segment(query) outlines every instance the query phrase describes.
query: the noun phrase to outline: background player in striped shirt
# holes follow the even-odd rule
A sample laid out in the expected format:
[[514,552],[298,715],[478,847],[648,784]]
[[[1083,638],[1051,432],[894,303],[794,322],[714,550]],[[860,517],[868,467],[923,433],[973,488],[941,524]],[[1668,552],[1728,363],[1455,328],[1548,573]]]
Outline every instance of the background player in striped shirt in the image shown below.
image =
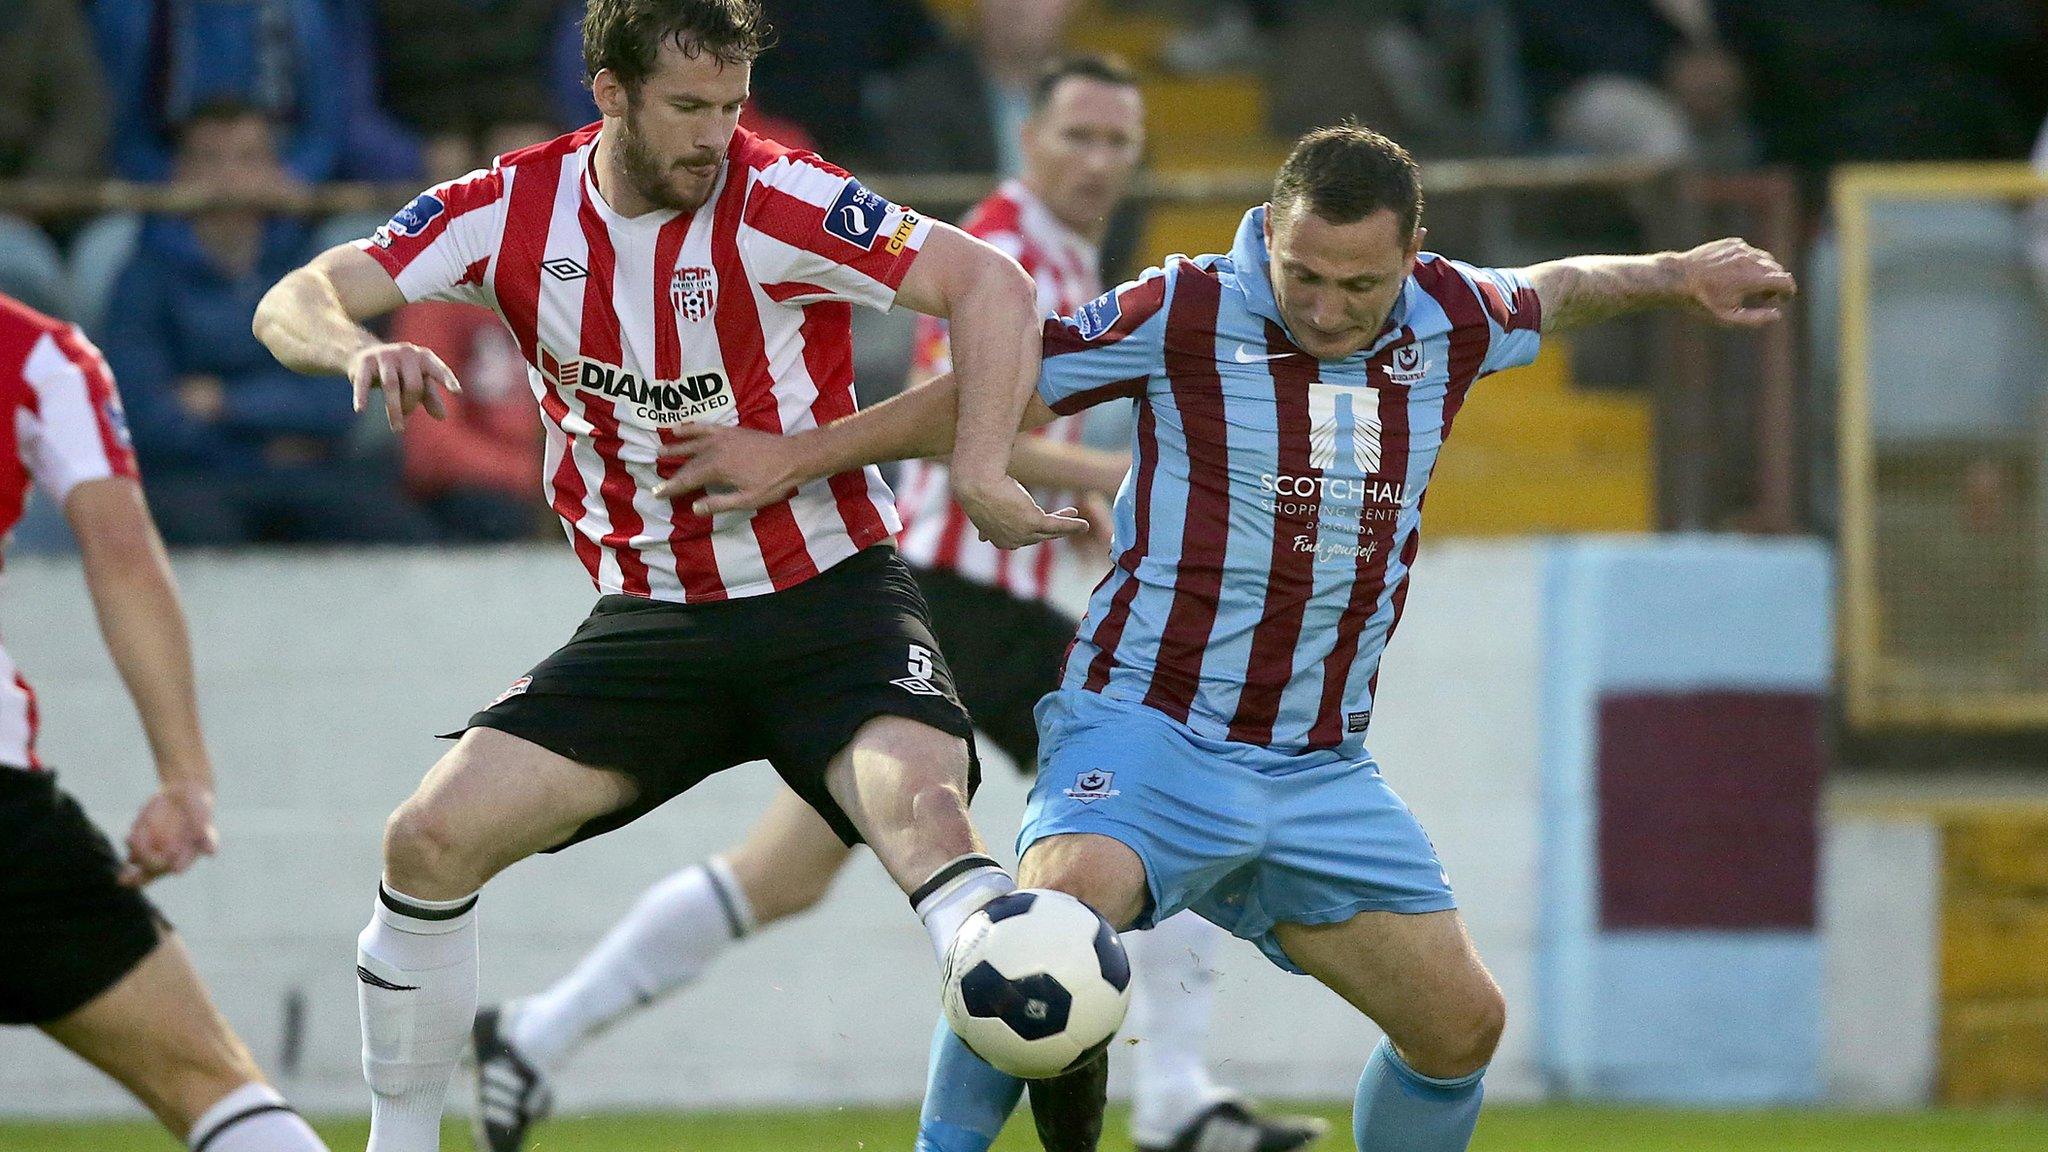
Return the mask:
[[[1731,325],[1774,322],[1793,279],[1769,256],[1735,239],[1655,256],[1566,258],[1521,269],[1479,269],[1422,251],[1420,178],[1406,151],[1377,133],[1349,125],[1307,135],[1280,170],[1270,204],[1247,212],[1231,253],[1173,260],[1047,327],[1037,421],[1117,399],[1137,406],[1133,476],[1118,496],[1114,569],[1094,595],[1057,691],[1039,705],[1040,735],[1048,749],[1019,838],[1025,883],[1074,892],[1120,926],[1144,926],[1188,907],[1260,947],[1279,967],[1316,976],[1387,1032],[1360,1077],[1353,1131],[1360,1152],[1456,1152],[1470,1143],[1484,1074],[1505,1022],[1505,1001],[1469,941],[1435,850],[1365,750],[1382,651],[1398,620],[1418,548],[1421,507],[1436,457],[1476,379],[1535,359],[1541,335],[1643,308],[1690,307]],[[735,488],[699,506],[754,503],[821,469],[946,450],[948,390],[943,380],[812,435],[761,446],[747,433],[691,435],[681,485],[716,479]],[[959,1077],[980,1063],[956,1039],[934,1064],[934,1077]],[[989,1069],[985,1096],[997,1098],[1004,1078]]]
[[[574,970],[539,994],[479,1013],[476,1033],[479,1130],[489,1152],[521,1148],[529,1125],[551,1106],[547,1082],[586,1038],[699,977],[728,944],[820,901],[852,853],[796,794],[784,790],[746,840],[725,854],[683,869],[648,889],[630,912]],[[1023,772],[1034,771],[1039,750],[1032,707],[1056,683],[1075,621],[1051,602],[1057,543],[1003,551],[979,537],[966,513],[951,497],[944,463],[921,459],[907,465],[900,484],[905,523],[901,546],[931,607],[934,631],[952,666],[975,726]],[[961,227],[1018,259],[1037,284],[1039,306],[1048,315],[1070,314],[1102,291],[1099,244],[1109,218],[1137,170],[1143,144],[1143,102],[1130,71],[1105,57],[1080,56],[1053,61],[1040,73],[1020,145],[1024,168],[973,209]],[[1214,991],[1211,958],[1222,931],[1190,912],[1127,942],[1134,954],[1133,1008],[1134,1140],[1141,1149],[1244,1148],[1270,1152],[1302,1146],[1322,1132],[1319,1119],[1259,1117],[1209,1077],[1203,1055]],[[1130,457],[1082,445],[1083,414],[1076,413],[1019,440],[1010,473],[1039,492],[1078,491],[1100,504],[1121,485]],[[932,379],[950,369],[945,324],[920,317],[912,384]],[[945,1106],[953,1085],[928,1096],[921,1148],[957,1147]]]
[[887,542],[898,527],[889,490],[872,467],[823,478],[753,513],[703,517],[651,490],[669,470],[658,449],[690,423],[734,423],[781,435],[852,412],[851,307],[896,305],[950,318],[962,400],[953,491],[983,533],[1007,548],[1085,531],[1078,516],[1045,514],[1007,473],[1010,447],[1034,380],[1038,322],[1031,282],[1011,258],[964,233],[887,202],[832,165],[736,127],[767,27],[755,0],[592,0],[583,21],[585,60],[602,121],[420,195],[372,238],[327,252],[280,282],[259,307],[256,332],[289,367],[350,377],[360,401],[380,386],[394,426],[456,382],[429,351],[378,340],[359,321],[425,297],[493,305],[519,343],[544,420],[546,489],[574,550],[603,596],[576,635],[479,713],[386,828],[383,883],[357,955],[374,1152],[436,1148],[447,1080],[468,1039],[476,1005],[476,896],[484,881],[516,860],[615,829],[729,765],[765,758],[847,844],[865,840],[917,909],[940,955],[971,911],[1015,884],[982,850],[965,808],[974,783],[969,724],[909,573]]
[[179,873],[216,849],[213,773],[198,721],[186,625],[167,557],[145,503],[114,380],[99,352],[79,330],[0,294],[0,437],[0,536],[14,529],[33,483],[61,508],[78,541],[86,581],[106,643],[150,740],[160,784],[127,835],[125,861],[38,757],[36,694],[5,652],[0,650],[0,922],[0,1023],[36,1026],[122,1084],[196,1152],[325,1152],[325,1145],[264,1080],[245,1046],[218,1013],[176,934],[140,889],[162,876]]

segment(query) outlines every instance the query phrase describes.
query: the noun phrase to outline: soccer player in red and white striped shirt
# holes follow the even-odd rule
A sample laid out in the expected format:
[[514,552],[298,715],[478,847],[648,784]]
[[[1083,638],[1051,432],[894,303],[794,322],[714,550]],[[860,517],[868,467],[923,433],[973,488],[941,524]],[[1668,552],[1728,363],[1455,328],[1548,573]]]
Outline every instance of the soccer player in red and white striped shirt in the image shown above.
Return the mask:
[[481,712],[388,825],[379,898],[358,952],[367,1077],[373,1090],[372,1152],[435,1149],[446,1082],[467,1039],[476,998],[476,892],[515,860],[619,827],[726,766],[764,757],[845,842],[867,842],[916,907],[941,955],[967,914],[1014,883],[986,854],[965,810],[973,779],[969,724],[909,573],[888,543],[898,527],[887,487],[871,468],[808,484],[754,514],[706,519],[652,489],[680,464],[659,455],[677,427],[711,421],[786,435],[852,413],[851,306],[905,306],[952,320],[954,371],[964,382],[952,490],[983,534],[1009,548],[1085,531],[1078,516],[1046,514],[1007,473],[1012,440],[1036,374],[1038,317],[1031,283],[1014,261],[989,245],[888,202],[825,161],[736,128],[766,27],[756,0],[592,0],[584,21],[585,60],[602,123],[500,159],[493,167],[423,193],[368,240],[329,251],[279,283],[259,308],[255,330],[285,364],[305,372],[349,374],[360,399],[380,386],[393,424],[457,383],[439,360],[418,347],[380,342],[359,321],[420,298],[463,299],[495,307],[522,348],[547,434],[544,489],[601,598],[579,633]]
[[98,349],[76,328],[0,294],[0,527],[3,536],[20,520],[33,482],[61,509],[77,540],[86,581],[105,640],[149,739],[160,784],[126,837],[125,860],[37,756],[37,697],[10,658],[0,655],[0,900],[0,1025],[34,1025],[114,1078],[146,1105],[174,1135],[210,1152],[327,1152],[324,1143],[263,1079],[248,1051],[217,1012],[176,934],[140,889],[160,877],[181,872],[215,849],[213,773],[199,724],[187,629],[167,558],[142,493],[115,383]]
[[[741,844],[659,881],[573,970],[538,994],[480,1012],[476,1029],[478,1100],[489,1152],[516,1152],[552,1097],[546,1087],[583,1041],[640,1008],[695,981],[728,945],[819,902],[852,854],[795,794],[784,790]],[[901,546],[930,605],[935,634],[946,650],[978,732],[1027,774],[1037,766],[1036,703],[1056,682],[1077,622],[1051,599],[1058,543],[1005,551],[980,539],[966,513],[949,495],[945,463],[923,459],[908,464],[899,485],[905,525]],[[1111,58],[1075,55],[1050,62],[1038,75],[1020,142],[1023,169],[974,208],[961,227],[1015,257],[1036,282],[1042,312],[1069,315],[1101,293],[1100,244],[1110,216],[1136,174],[1143,145],[1143,102],[1133,74]],[[1216,953],[1228,936],[1197,915],[1183,913],[1147,933],[1124,936],[1132,956],[1131,1049],[1134,1141],[1141,1150],[1241,1146],[1276,1152],[1306,1145],[1324,1131],[1319,1119],[1258,1115],[1209,1076],[1203,1053],[1213,1004]],[[1129,455],[1085,446],[1081,416],[1060,419],[1017,443],[1010,474],[1036,490],[1082,493],[1076,500],[1112,496],[1129,468]],[[963,1140],[993,1139],[1005,1115],[966,1116],[949,1105],[955,1079],[936,1079],[926,1104],[920,1152],[959,1148]],[[911,384],[921,383],[950,369],[946,325],[925,316],[919,322]],[[1032,1099],[1048,1124],[1057,1108],[1040,1089]],[[503,1093],[498,1083],[521,1083],[525,1092]]]

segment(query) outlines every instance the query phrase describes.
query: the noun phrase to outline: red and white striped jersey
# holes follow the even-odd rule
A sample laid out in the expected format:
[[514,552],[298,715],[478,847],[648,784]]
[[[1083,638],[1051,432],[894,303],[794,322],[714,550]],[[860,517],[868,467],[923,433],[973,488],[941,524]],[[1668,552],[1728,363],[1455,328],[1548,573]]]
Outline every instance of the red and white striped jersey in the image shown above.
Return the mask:
[[[919,460],[906,463],[899,479],[901,507],[905,523],[901,544],[906,559],[917,566],[950,569],[969,579],[998,587],[1020,598],[1047,600],[1057,559],[1058,542],[1047,542],[1008,552],[982,540],[963,509],[951,498],[946,467],[939,461]],[[974,209],[961,228],[1013,256],[1035,280],[1042,315],[1068,315],[1102,292],[1099,249],[1064,225],[1020,180],[1007,181]],[[919,382],[937,376],[951,368],[944,321],[920,316],[913,372]],[[1071,443],[1081,441],[1086,414],[1063,417],[1038,431]],[[1055,494],[1039,494],[1041,503],[1053,508],[1067,501]]]
[[[48,317],[0,293],[0,400],[10,417],[0,424],[0,434],[10,442],[0,457],[0,536],[10,531],[21,518],[31,482],[40,486],[59,506],[80,483],[114,476],[135,477],[138,473],[119,398],[104,358],[76,326]],[[0,765],[40,770],[35,748],[38,716],[35,694],[11,658],[0,649]]]
[[577,554],[599,590],[687,603],[771,593],[799,583],[900,530],[891,493],[874,467],[822,479],[759,512],[700,517],[688,510],[692,495],[672,501],[654,498],[651,488],[680,464],[656,455],[665,438],[680,424],[710,420],[784,434],[814,427],[854,411],[851,305],[887,309],[930,230],[930,221],[883,199],[825,160],[737,130],[710,200],[696,212],[655,211],[627,219],[601,196],[593,170],[598,124],[555,140],[500,157],[494,165],[423,193],[359,246],[380,262],[408,300],[453,299],[495,307],[519,343],[546,430],[543,487]]

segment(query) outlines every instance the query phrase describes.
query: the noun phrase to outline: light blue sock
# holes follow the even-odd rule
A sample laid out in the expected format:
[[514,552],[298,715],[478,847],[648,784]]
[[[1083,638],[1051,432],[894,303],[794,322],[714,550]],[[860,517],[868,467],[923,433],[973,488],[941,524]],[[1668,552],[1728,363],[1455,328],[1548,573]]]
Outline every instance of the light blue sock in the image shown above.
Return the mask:
[[941,1016],[935,1027],[926,1089],[915,1152],[987,1152],[1021,1097],[1024,1081],[998,1071],[967,1048]]
[[1399,1057],[1391,1043],[1383,1039],[1370,1057],[1359,1082],[1354,1111],[1354,1133],[1358,1152],[1466,1152],[1475,1128],[1482,1101],[1484,1068],[1456,1080],[1441,1080],[1419,1074]]

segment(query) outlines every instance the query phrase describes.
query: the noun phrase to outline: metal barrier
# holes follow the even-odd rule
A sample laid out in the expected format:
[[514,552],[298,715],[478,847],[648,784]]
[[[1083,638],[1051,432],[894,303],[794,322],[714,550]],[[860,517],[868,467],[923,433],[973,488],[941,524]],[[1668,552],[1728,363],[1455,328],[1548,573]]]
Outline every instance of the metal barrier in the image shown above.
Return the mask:
[[[1839,629],[1848,721],[1856,728],[2018,730],[2048,728],[2048,501],[2044,498],[2043,373],[2039,359],[2015,352],[2045,347],[2040,309],[2027,302],[2021,225],[2012,202],[2048,196],[2048,181],[2019,165],[1911,165],[1845,168],[1835,176],[1832,192],[1840,246],[1839,480],[1841,489],[1842,619]],[[1916,218],[1882,217],[1932,205],[1963,209]],[[1876,315],[1901,301],[1916,308],[1912,315]]]

